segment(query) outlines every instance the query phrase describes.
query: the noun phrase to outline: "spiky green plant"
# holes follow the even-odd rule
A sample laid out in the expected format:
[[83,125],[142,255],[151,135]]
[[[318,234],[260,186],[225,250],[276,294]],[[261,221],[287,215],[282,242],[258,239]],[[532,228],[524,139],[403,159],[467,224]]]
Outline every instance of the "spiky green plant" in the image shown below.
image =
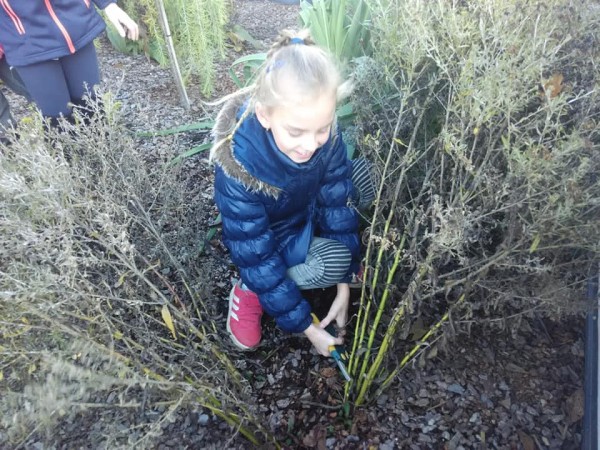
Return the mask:
[[311,3],[302,1],[300,15],[303,26],[309,28],[312,36],[317,44],[327,49],[344,65],[353,58],[371,53],[370,32],[369,26],[370,14],[368,3],[364,0],[315,0]]

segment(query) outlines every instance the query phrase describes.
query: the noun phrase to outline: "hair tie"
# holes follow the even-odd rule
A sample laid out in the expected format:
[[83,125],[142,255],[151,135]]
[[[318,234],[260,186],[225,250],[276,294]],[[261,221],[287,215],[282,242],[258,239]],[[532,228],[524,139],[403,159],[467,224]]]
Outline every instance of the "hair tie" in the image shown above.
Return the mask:
[[299,37],[294,37],[290,39],[290,44],[300,44],[304,45],[305,43],[304,39]]

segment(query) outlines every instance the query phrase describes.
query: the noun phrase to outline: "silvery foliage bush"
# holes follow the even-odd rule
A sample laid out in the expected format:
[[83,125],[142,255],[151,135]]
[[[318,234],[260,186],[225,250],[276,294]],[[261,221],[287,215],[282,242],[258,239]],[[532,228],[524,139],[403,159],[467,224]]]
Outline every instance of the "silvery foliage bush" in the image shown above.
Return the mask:
[[[145,161],[137,151],[135,140],[122,124],[118,104],[107,94],[94,106],[95,116],[88,125],[81,124],[87,118],[76,114],[76,124],[63,122],[60,128],[47,129],[38,115],[25,118],[19,128],[20,137],[0,150],[0,339],[2,392],[0,396],[0,446],[16,446],[30,439],[60,442],[56,429],[66,429],[79,419],[96,426],[87,436],[78,436],[83,446],[151,446],[152,440],[162,433],[161,422],[172,420],[179,407],[204,407],[225,418],[235,409],[237,423],[252,417],[243,400],[246,387],[221,347],[214,324],[202,298],[197,294],[198,282],[206,278],[197,263],[198,227],[192,206],[187,204],[182,172],[156,161]],[[102,421],[96,415],[110,410],[114,420]],[[129,414],[133,411],[154,410],[150,415]],[[155,410],[159,401],[170,407]],[[177,341],[166,324],[171,321]]]
[[[373,0],[371,4],[374,57],[354,60],[355,93],[353,101],[362,133],[362,150],[374,163],[381,180],[378,199],[365,237],[367,270],[355,340],[357,379],[371,383],[376,375],[385,381],[380,365],[387,365],[392,378],[405,354],[388,350],[395,345],[402,345],[418,316],[424,313],[430,325],[479,321],[508,315],[519,318],[533,314],[559,315],[585,309],[584,288],[588,276],[597,269],[599,252],[600,154],[597,48],[593,45],[599,17],[596,6],[587,4],[576,10],[566,1],[539,2],[501,1],[437,2]],[[362,377],[369,367],[372,377]]]

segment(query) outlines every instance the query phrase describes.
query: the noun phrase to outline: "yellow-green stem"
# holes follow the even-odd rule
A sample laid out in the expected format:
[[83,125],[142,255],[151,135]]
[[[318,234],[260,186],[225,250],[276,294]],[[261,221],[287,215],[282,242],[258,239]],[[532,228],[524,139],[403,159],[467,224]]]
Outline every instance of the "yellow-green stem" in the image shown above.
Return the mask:
[[[362,346],[365,338],[367,325],[369,324],[370,310],[373,301],[368,301],[366,305],[366,310],[362,318],[362,307],[359,311],[359,316],[357,320],[357,329],[360,324],[359,339],[354,339],[349,364],[350,373],[354,372],[358,363],[358,358],[354,358],[357,349]],[[372,279],[370,294],[371,296],[375,295],[375,288],[379,277],[381,262],[383,257],[385,246],[382,245],[379,249]],[[387,236],[393,215],[393,210],[391,210],[384,227],[383,236]],[[361,295],[361,307],[366,297],[366,290],[365,285],[363,283]]]
[[389,346],[395,334],[401,319],[404,317],[405,307],[409,298],[413,295],[416,288],[424,276],[428,273],[431,261],[433,257],[430,251],[426,260],[419,268],[416,277],[411,283],[407,291],[400,302],[400,306],[396,309],[383,338],[382,343],[372,364],[366,376],[366,380],[361,380],[361,384],[356,401],[356,405],[361,405],[364,401],[365,397],[386,354]]
[[[386,285],[386,290],[382,299],[378,307],[377,320],[373,323],[369,325],[369,318],[370,306],[373,302],[369,301],[366,306],[366,310],[364,317],[360,313],[357,321],[356,330],[360,328],[359,339],[355,339],[353,344],[349,366],[351,375],[355,370],[359,360],[354,360],[354,356],[358,348],[363,344],[366,332],[367,325],[371,326],[370,341],[367,347],[367,353],[363,359],[363,363],[360,372],[360,376],[364,373],[370,353],[374,332],[377,329],[382,310],[385,305],[387,288],[391,282],[389,276]],[[396,184],[396,194],[393,201],[387,218],[384,227],[382,238],[383,240],[387,239],[394,214],[394,210],[398,197],[399,187],[402,185],[408,166],[405,166],[402,170],[400,177]],[[375,293],[383,258],[386,248],[385,242],[379,249],[375,266],[375,270],[371,284],[371,297]],[[406,235],[406,230],[403,234],[400,245],[397,247],[394,266],[398,266],[399,258],[404,246]],[[361,294],[361,306],[363,306],[366,298],[366,287],[363,283]],[[389,162],[394,146],[392,145],[386,163],[386,169]],[[370,250],[373,240],[369,239],[368,251]],[[381,183],[378,195],[382,193],[382,187],[384,183]]]
[[431,327],[428,331],[411,350],[411,351],[406,354],[399,364],[388,376],[381,385],[377,392],[380,393],[384,391],[392,380],[395,378],[399,371],[403,369],[413,358],[417,353],[430,338],[434,334],[438,331],[445,322],[449,319],[451,310],[464,301],[467,294],[463,293],[456,302],[449,309],[439,321]]
[[230,425],[237,427],[241,434],[249,441],[256,446],[260,446],[261,443],[258,440],[253,434],[253,433],[241,424],[240,418],[236,415],[232,413],[227,413],[207,403],[199,403],[203,406],[208,409],[214,414],[224,420]]

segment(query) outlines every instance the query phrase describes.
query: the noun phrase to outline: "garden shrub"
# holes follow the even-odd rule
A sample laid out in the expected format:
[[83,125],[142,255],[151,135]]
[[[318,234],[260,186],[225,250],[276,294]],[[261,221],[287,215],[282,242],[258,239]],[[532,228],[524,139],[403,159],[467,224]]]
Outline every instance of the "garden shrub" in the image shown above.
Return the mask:
[[[208,96],[213,92],[215,74],[215,61],[225,55],[226,32],[225,27],[228,21],[228,9],[226,0],[163,0],[176,52],[184,78],[195,76],[199,78],[201,94]],[[144,31],[139,43],[125,40],[109,27],[108,35],[115,47],[122,51],[130,53],[144,53],[164,66],[169,62],[164,33],[161,27],[155,0],[124,0],[121,5],[142,27]]]
[[[90,415],[87,421],[96,424],[80,444],[86,446],[123,447],[151,447],[164,422],[172,419],[177,410],[200,409],[222,418],[257,444],[259,439],[249,432],[262,429],[247,401],[247,386],[226,353],[215,329],[214,316],[200,296],[197,281],[208,277],[195,262],[199,246],[194,209],[187,203],[180,173],[155,161],[145,162],[136,150],[136,144],[121,124],[119,109],[108,94],[102,98],[104,107],[88,127],[63,123],[64,131],[45,131],[39,117],[28,117],[19,129],[20,137],[9,147],[0,147],[0,340],[2,392],[0,396],[0,447],[17,447],[31,438],[56,442],[52,430],[67,429],[77,416]],[[111,408],[113,421],[94,420],[93,415]],[[135,407],[141,414],[126,413]]]
[[[433,344],[442,329],[510,314],[520,319],[534,314],[555,316],[585,310],[584,286],[599,257],[600,151],[597,63],[597,35],[599,16],[585,1],[577,12],[565,1],[537,2],[486,0],[464,2],[371,0],[374,58],[358,58],[353,69],[356,83],[354,105],[362,135],[362,149],[374,162],[382,181],[369,228],[366,234],[366,280],[356,323],[351,371],[358,383],[347,386],[347,393],[358,405],[371,398],[373,385],[385,389],[408,362]],[[418,318],[431,326],[411,343],[406,338]]]

